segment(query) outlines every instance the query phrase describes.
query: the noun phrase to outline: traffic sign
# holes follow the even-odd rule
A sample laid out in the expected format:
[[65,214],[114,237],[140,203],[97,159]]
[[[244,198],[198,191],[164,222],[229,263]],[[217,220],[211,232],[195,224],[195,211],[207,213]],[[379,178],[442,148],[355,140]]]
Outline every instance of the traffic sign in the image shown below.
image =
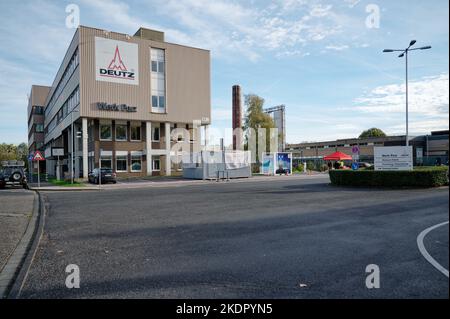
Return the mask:
[[34,154],[32,153],[30,153],[28,157],[28,161],[33,161],[34,157]]
[[359,168],[359,166],[357,162],[353,162],[352,165],[352,170],[358,170]]
[[44,161],[45,159],[41,153],[40,151],[36,151],[34,155],[33,161],[34,160],[35,161]]
[[358,145],[354,145],[352,148],[352,153],[355,154],[359,153],[360,150]]

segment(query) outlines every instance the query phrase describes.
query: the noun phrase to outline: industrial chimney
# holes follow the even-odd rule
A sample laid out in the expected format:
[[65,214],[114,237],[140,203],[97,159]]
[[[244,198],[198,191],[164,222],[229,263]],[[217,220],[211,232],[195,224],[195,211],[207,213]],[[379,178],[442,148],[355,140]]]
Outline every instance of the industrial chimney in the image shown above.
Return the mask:
[[242,122],[241,99],[241,87],[238,85],[234,85],[232,88],[232,116],[233,138],[233,150],[240,149],[242,142],[242,135],[240,130],[235,135],[234,133],[236,128],[242,128]]

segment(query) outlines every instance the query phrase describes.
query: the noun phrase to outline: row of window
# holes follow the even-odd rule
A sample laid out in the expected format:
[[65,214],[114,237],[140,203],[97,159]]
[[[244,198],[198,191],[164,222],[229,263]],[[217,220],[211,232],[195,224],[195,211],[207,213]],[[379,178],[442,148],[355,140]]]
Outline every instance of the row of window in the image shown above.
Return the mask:
[[[128,172],[128,166],[130,172],[142,172],[142,154],[134,154],[131,151],[129,157],[127,152],[122,152],[118,151],[120,152],[116,152],[115,161],[115,172]],[[104,168],[113,169],[113,159],[112,155],[101,155],[100,161],[101,163],[101,167]],[[160,171],[160,160],[159,156],[152,156],[152,171]]]
[[56,88],[50,100],[46,109],[45,110],[45,114],[47,117],[53,106],[62,91],[75,70],[76,68],[79,64],[79,54],[78,49],[76,49],[62,76],[60,81],[56,87]]
[[77,87],[71,94],[69,97],[61,107],[58,112],[54,117],[49,124],[46,129],[46,133],[51,132],[55,126],[61,122],[69,113],[72,110],[80,103],[80,96],[79,87]]
[[[99,137],[101,141],[112,141],[112,123],[100,123],[99,130]],[[115,128],[115,141],[128,141],[128,128],[127,124],[122,124],[116,123]],[[141,124],[130,124],[130,133],[129,131],[131,141],[141,141]],[[156,142],[160,140],[160,131],[159,127],[152,127],[152,140]]]

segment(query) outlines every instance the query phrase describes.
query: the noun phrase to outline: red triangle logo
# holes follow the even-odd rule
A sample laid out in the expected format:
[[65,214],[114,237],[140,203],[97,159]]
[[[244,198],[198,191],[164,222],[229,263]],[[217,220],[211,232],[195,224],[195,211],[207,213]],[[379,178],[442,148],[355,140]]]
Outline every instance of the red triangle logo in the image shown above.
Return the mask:
[[116,70],[127,71],[127,69],[122,60],[121,57],[118,46],[117,44],[116,47],[114,57],[110,63],[108,67],[108,69]]

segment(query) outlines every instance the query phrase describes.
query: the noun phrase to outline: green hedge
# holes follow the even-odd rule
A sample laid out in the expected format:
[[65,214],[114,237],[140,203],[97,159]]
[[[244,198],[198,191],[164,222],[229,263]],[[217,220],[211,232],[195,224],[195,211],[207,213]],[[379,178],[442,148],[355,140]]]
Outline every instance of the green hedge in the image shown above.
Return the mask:
[[330,177],[331,183],[335,185],[346,186],[371,187],[436,187],[448,185],[448,167],[436,167],[434,168],[423,168],[411,171],[385,171],[363,170],[354,171],[350,170],[334,170],[330,171]]

